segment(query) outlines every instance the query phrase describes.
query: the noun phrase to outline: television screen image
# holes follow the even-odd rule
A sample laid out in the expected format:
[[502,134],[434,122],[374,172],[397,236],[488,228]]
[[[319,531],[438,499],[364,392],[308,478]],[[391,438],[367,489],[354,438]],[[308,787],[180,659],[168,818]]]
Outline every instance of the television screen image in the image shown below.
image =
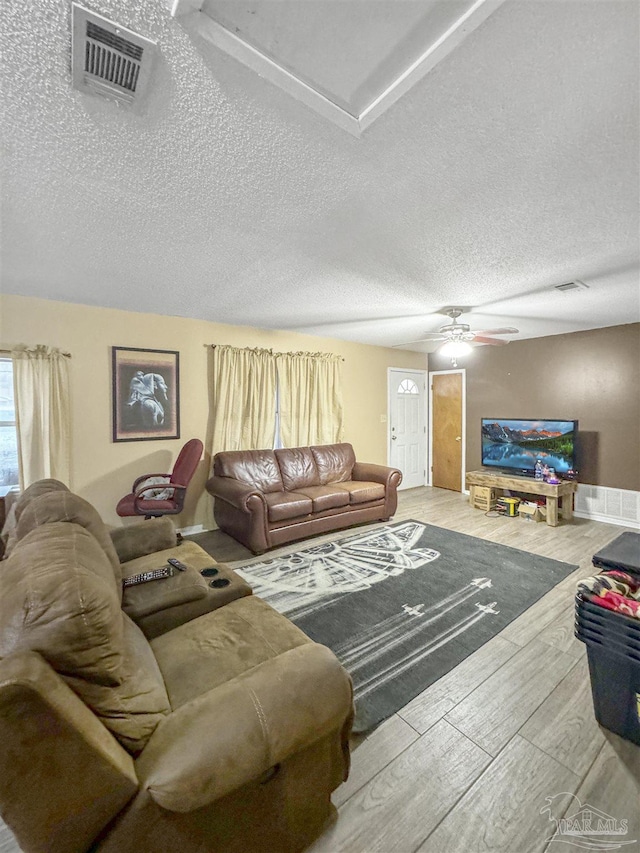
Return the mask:
[[493,467],[510,472],[524,474],[532,476],[538,459],[561,475],[575,469],[575,440],[578,424],[576,420],[561,420],[505,419],[483,418],[481,424],[482,466]]

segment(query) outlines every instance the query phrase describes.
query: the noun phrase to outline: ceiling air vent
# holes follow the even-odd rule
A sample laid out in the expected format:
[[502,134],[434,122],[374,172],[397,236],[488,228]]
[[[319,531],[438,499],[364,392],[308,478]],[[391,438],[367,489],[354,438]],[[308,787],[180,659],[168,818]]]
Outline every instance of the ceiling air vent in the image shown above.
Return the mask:
[[588,285],[580,281],[577,280],[554,286],[554,289],[560,292],[567,292],[577,290],[581,290],[588,289]]
[[132,104],[140,99],[146,87],[156,44],[142,36],[72,2],[72,74],[74,87],[90,94],[98,94],[125,104]]

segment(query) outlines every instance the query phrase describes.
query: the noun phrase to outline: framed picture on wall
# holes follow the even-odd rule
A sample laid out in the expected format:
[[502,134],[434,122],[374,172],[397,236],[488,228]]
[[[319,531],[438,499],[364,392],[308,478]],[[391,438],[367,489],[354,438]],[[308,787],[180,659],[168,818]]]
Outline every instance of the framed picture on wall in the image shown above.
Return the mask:
[[112,394],[113,442],[167,439],[180,438],[179,395],[179,355],[178,351],[153,350],[125,347],[112,347]]

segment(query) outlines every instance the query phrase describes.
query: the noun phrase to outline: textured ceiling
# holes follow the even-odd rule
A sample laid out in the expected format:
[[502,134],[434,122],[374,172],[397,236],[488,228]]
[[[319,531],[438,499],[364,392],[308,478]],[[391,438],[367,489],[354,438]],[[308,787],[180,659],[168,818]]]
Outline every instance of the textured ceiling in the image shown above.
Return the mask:
[[[96,0],[90,8],[158,42],[159,56],[143,113],[139,114],[71,89],[69,5],[58,0],[3,0],[0,42],[3,98],[2,268],[4,292],[271,328],[291,329],[383,345],[414,339],[444,323],[437,309],[454,304],[474,306],[472,326],[515,325],[525,338],[640,320],[638,179],[639,4],[634,0],[509,0],[357,140],[200,38],[195,15],[175,20],[162,0]],[[576,278],[586,282],[590,289],[560,295],[551,286]],[[332,43],[326,45],[326,66],[332,66]]]

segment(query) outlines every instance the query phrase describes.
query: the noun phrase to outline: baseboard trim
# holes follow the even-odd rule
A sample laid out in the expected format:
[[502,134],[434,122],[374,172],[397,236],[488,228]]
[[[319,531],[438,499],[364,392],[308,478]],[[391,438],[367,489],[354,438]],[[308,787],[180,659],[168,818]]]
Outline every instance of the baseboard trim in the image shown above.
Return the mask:
[[640,529],[640,523],[623,519],[615,518],[598,514],[574,510],[574,517],[620,526],[622,526],[634,529]]
[[205,532],[204,524],[197,524],[189,527],[177,528],[177,531],[184,535],[194,535],[200,533]]

